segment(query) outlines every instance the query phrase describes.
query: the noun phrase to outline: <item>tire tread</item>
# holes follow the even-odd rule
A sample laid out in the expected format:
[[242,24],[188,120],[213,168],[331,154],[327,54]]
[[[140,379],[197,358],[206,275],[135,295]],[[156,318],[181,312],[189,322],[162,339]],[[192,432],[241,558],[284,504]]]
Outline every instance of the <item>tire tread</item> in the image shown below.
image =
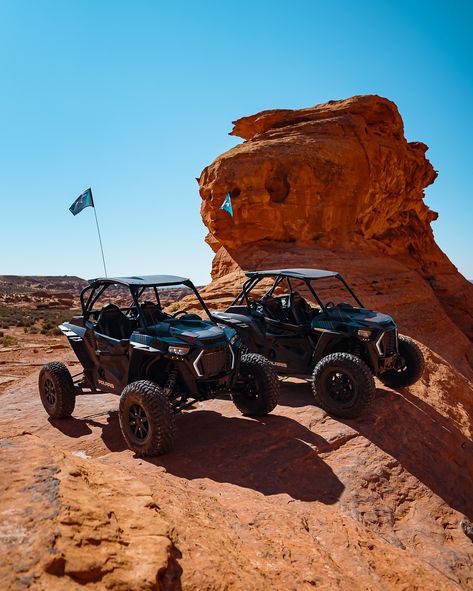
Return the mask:
[[[339,352],[327,355],[320,360],[315,367],[312,376],[312,389],[316,404],[328,413],[341,418],[354,418],[362,414],[367,407],[372,404],[375,394],[375,386],[372,372],[366,363],[358,357],[349,353]],[[360,393],[356,402],[351,408],[340,411],[334,411],[334,408],[327,404],[319,394],[317,383],[320,375],[329,365],[335,365],[343,369],[344,367],[348,370],[358,372],[359,376],[358,385]]]
[[395,388],[398,387],[409,387],[418,381],[423,374],[425,365],[424,357],[421,350],[413,340],[404,335],[399,335],[398,338],[399,353],[402,347],[406,347],[411,357],[411,362],[413,362],[406,373],[396,372],[395,370],[391,370],[379,375],[380,381],[386,386]]
[[[172,449],[173,445],[175,430],[175,419],[171,405],[168,399],[164,394],[161,387],[152,381],[146,380],[140,380],[131,383],[124,388],[120,397],[119,410],[119,420],[121,429],[128,447],[140,455],[153,456],[161,455],[168,452]],[[152,423],[152,436],[145,446],[139,448],[129,437],[123,422],[124,407],[127,397],[133,394],[138,394],[146,407],[145,410],[148,416],[149,423]]]
[[251,366],[252,370],[258,375],[258,379],[262,379],[263,383],[262,391],[263,395],[259,409],[249,411],[245,404],[238,400],[237,396],[232,396],[233,402],[238,409],[243,414],[250,416],[263,416],[269,414],[278,405],[279,401],[280,386],[277,374],[271,364],[266,358],[259,354],[253,353],[246,353],[241,356],[240,364],[245,364]]
[[72,415],[75,407],[76,397],[72,377],[64,362],[54,361],[46,364],[42,367],[39,376],[39,387],[41,393],[42,384],[45,374],[49,373],[52,380],[55,386],[57,400],[56,409],[51,413],[43,403],[48,414],[53,418],[66,418]]

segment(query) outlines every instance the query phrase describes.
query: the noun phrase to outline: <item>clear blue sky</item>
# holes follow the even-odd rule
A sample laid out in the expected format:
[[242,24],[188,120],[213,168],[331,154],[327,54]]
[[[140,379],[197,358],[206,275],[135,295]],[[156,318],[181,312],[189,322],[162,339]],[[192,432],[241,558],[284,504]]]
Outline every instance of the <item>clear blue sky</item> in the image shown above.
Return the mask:
[[407,139],[425,141],[430,147],[428,155],[440,176],[427,193],[426,203],[441,215],[433,225],[438,243],[465,275],[473,279],[473,205],[472,201],[473,71],[473,2],[381,1],[204,1],[197,2],[50,0],[0,0],[0,181],[1,191],[0,274],[76,274],[87,278],[102,274],[92,209],[87,209],[74,218],[67,208],[86,187],[93,186],[110,274],[168,272],[189,275],[201,284],[208,280],[212,253],[203,241],[206,232],[199,215],[200,201],[195,176],[220,153],[241,141],[227,136],[233,119],[269,108],[300,108],[357,94],[377,93],[396,101],[404,119]]

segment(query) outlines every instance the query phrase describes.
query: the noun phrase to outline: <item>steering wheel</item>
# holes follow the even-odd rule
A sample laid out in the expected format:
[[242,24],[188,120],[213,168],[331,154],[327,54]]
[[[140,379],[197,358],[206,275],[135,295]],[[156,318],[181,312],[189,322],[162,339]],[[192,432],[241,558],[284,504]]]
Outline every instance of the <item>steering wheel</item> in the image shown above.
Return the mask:
[[328,308],[333,308],[335,307],[335,303],[333,301],[329,301],[325,303],[325,307]]
[[187,314],[187,311],[185,310],[182,310],[178,311],[172,315],[173,318],[177,318],[181,315],[183,315]]
[[262,303],[259,301],[254,300],[250,300],[249,303],[250,310],[256,312],[260,314],[264,314],[264,311]]

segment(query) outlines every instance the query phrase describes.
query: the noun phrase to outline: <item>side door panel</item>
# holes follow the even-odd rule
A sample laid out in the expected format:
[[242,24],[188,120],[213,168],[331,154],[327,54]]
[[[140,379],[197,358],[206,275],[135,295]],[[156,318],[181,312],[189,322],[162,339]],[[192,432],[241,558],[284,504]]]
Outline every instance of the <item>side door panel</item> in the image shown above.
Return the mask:
[[309,371],[310,366],[313,353],[313,349],[308,339],[308,330],[304,327],[290,325],[276,321],[271,319],[265,318],[266,330],[266,341],[267,347],[266,356],[271,360],[278,370],[284,371],[287,367],[287,373],[305,373]]
[[97,383],[97,387],[104,391],[120,393],[123,388],[127,385],[128,381],[129,355],[129,340],[119,340],[99,333],[95,333],[96,346],[97,368],[96,377]]

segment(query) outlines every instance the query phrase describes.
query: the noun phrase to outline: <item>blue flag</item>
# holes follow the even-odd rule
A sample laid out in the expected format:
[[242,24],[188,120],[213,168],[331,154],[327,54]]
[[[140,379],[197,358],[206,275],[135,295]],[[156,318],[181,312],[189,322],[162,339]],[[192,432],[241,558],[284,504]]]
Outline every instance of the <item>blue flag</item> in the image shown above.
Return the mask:
[[74,216],[81,212],[84,208],[89,207],[94,207],[93,197],[91,188],[89,188],[76,199],[69,209]]
[[229,191],[226,195],[225,199],[220,208],[228,213],[233,217],[233,212],[231,198],[230,192]]

